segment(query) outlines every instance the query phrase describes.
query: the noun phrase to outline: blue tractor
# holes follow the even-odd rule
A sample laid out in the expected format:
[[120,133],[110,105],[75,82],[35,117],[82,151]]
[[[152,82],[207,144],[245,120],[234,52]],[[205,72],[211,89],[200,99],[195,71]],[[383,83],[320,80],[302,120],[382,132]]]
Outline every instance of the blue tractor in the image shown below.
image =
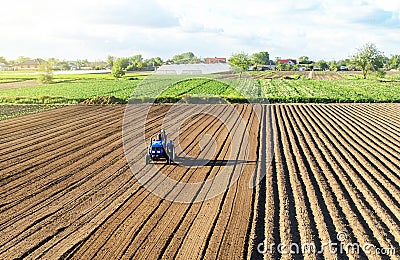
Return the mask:
[[151,137],[150,142],[150,144],[148,150],[148,151],[145,157],[146,163],[146,165],[150,163],[151,161],[155,161],[166,160],[166,164],[171,164],[175,159],[175,150],[174,145],[172,141],[167,142],[167,136],[164,130],[161,130],[161,131],[158,135],[157,139],[153,140]]

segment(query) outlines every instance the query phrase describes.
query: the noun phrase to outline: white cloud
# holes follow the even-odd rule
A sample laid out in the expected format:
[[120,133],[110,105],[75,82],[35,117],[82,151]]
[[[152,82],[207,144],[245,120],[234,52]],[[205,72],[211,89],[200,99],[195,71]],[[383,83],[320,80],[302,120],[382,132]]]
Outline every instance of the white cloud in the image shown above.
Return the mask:
[[103,59],[109,54],[117,56],[129,56],[141,52],[145,57],[158,56],[169,58],[178,53],[191,51],[200,56],[228,56],[234,52],[243,51],[251,53],[258,51],[269,51],[272,58],[278,56],[296,58],[305,54],[313,59],[333,59],[346,58],[358,47],[367,42],[374,42],[387,54],[396,53],[399,42],[398,30],[400,26],[400,2],[387,0],[380,1],[364,0],[312,0],[304,2],[286,0],[274,1],[257,0],[245,1],[212,0],[194,1],[172,0],[167,1],[157,0],[101,0],[71,1],[29,0],[15,0],[2,3],[3,14],[0,18],[0,56],[15,58],[21,55],[35,57],[53,57],[71,59],[82,58]]

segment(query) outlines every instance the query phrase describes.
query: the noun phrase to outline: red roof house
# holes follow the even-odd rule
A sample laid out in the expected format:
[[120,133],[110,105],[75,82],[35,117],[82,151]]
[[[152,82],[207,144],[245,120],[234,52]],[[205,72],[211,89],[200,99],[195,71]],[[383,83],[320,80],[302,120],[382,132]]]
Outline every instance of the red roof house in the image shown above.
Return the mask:
[[278,60],[277,62],[281,64],[286,64],[293,65],[297,64],[297,61],[294,59],[278,59]]
[[214,57],[216,58],[206,58],[205,60],[206,64],[224,63],[226,63],[226,58],[220,58]]

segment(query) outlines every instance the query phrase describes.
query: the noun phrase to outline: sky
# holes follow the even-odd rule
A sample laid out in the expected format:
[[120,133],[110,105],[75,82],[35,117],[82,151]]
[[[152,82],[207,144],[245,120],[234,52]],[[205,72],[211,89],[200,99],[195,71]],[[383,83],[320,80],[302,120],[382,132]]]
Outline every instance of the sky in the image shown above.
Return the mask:
[[140,54],[145,58],[160,57],[166,60],[177,54],[190,51],[199,57],[230,57],[233,53],[244,52],[250,54],[262,51],[268,51],[271,58],[296,58],[307,55],[311,60],[337,60],[347,58],[365,43],[374,43],[385,55],[400,54],[400,0],[310,0],[304,1],[282,0],[252,0],[248,1],[222,0],[204,0],[200,1],[178,0],[60,0],[13,0],[0,2],[0,55],[9,60],[24,56],[35,58],[55,58],[68,60],[87,59],[91,61],[106,60],[107,56],[124,57]]

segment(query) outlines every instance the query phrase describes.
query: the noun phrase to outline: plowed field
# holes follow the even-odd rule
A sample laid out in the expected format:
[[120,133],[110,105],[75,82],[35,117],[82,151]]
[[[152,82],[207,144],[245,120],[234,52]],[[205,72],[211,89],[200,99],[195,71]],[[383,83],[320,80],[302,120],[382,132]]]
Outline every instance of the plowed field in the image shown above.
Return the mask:
[[[199,143],[205,135],[213,136],[217,142],[213,159],[210,163],[197,167],[184,167],[178,163],[170,165],[156,164],[164,174],[145,180],[151,184],[162,186],[165,176],[187,183],[197,183],[210,179],[230,166],[243,167],[243,174],[225,192],[211,199],[194,203],[178,203],[160,198],[143,187],[137,179],[146,178],[146,165],[133,173],[126,160],[122,139],[122,129],[124,106],[72,106],[6,120],[0,122],[0,259],[26,258],[31,259],[69,258],[74,259],[111,259],[126,258],[141,259],[174,258],[241,259],[245,258],[286,259],[349,259],[398,259],[400,248],[400,104],[344,104],[340,105],[277,105],[252,107],[248,105],[235,105],[245,122],[244,128],[235,121],[231,122],[234,127],[230,134],[220,119],[206,114],[190,117],[191,112],[203,109],[200,105],[189,105],[176,112],[170,124],[183,123],[179,138],[183,152],[196,159],[204,148]],[[138,105],[137,113],[129,118],[131,124],[143,125],[142,119],[147,117],[146,134],[152,136],[159,132],[161,121],[170,106],[158,105],[148,113]],[[313,252],[295,252],[293,244],[302,245],[314,243],[317,249],[330,242],[338,242],[338,232],[342,242],[372,245],[369,252],[354,253],[345,250]],[[241,137],[246,130],[250,133],[249,140],[239,152],[234,160],[228,160],[227,155],[232,149],[229,134]],[[226,121],[233,120],[225,105],[213,105],[213,111]],[[137,145],[131,152],[137,154],[137,160],[144,160],[146,146]],[[265,176],[255,188],[248,188],[255,175]],[[393,248],[392,255],[376,255],[376,250]],[[130,141],[140,143],[140,137],[133,131],[129,133]],[[268,148],[272,141],[275,145],[273,158],[270,163]],[[179,196],[180,190],[171,190],[170,193]],[[259,121],[256,111],[262,115]],[[241,160],[245,152],[247,160]]]

